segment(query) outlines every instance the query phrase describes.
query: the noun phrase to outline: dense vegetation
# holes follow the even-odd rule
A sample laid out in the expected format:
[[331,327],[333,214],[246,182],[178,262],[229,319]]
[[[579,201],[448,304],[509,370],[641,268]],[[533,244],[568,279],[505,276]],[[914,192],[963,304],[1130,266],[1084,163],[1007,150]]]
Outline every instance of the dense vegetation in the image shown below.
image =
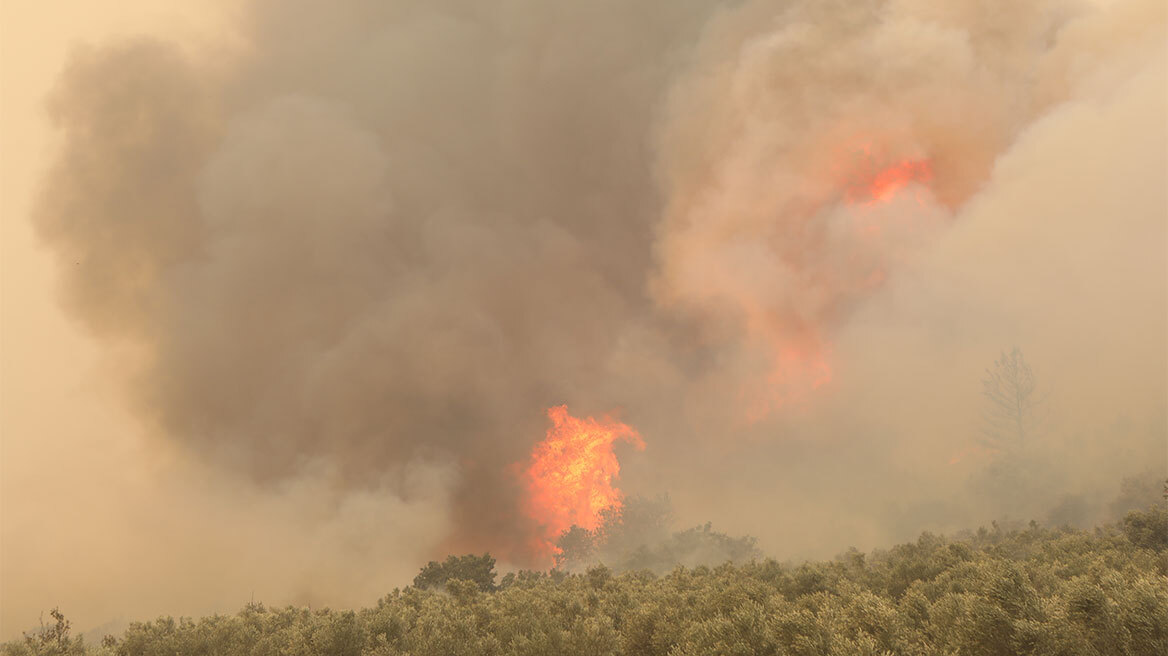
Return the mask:
[[1121,524],[1089,531],[1031,525],[1010,530],[999,526],[950,539],[925,533],[915,542],[868,554],[851,551],[834,560],[793,566],[769,560],[709,567],[679,567],[660,577],[647,569],[616,573],[600,565],[574,575],[560,570],[509,574],[496,583],[490,556],[466,556],[428,565],[411,587],[390,593],[373,607],[352,612],[248,605],[235,615],[190,619],[163,618],[133,625],[120,637],[92,647],[69,635],[67,620],[54,613],[55,624],[4,646],[4,654],[117,654],[121,655],[270,654],[396,655],[697,654],[1018,654],[1168,654],[1168,511],[1155,506],[1128,513]]
[[646,570],[661,575],[679,566],[692,567],[700,565],[747,562],[762,557],[753,537],[734,537],[711,529],[711,523],[675,532],[671,528],[674,522],[672,503],[666,495],[656,498],[635,497],[626,500],[622,506],[609,508],[601,512],[601,524],[591,531],[575,525],[561,535],[556,545],[560,553],[555,557],[556,569],[576,574],[593,565],[602,563],[617,571]]

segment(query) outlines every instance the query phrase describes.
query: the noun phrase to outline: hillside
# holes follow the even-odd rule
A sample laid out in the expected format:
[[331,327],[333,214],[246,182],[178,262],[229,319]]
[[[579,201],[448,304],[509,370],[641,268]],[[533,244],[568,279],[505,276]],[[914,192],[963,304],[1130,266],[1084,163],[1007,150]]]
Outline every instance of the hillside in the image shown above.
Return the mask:
[[1037,525],[1010,530],[997,525],[950,538],[924,533],[914,542],[866,554],[852,550],[830,561],[790,565],[768,560],[714,567],[678,567],[661,577],[646,570],[618,573],[599,565],[576,575],[558,571],[509,574],[496,583],[492,558],[471,556],[428,565],[413,586],[389,593],[372,608],[338,611],[248,605],[234,615],[195,619],[165,617],[132,625],[121,637],[93,646],[68,635],[67,619],[2,647],[2,654],[115,654],[122,655],[271,654],[399,655],[608,654],[650,655],[741,654],[852,655],[861,654],[1168,654],[1168,511],[1155,506],[1128,513],[1121,524],[1085,531]]

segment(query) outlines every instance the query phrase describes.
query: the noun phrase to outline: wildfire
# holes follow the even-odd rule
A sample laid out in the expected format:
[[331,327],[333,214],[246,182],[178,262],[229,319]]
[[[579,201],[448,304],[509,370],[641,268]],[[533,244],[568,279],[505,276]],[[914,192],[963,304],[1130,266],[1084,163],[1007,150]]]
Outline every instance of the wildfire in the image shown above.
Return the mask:
[[[904,251],[911,248],[920,225],[930,214],[900,202],[906,197],[925,209],[933,202],[929,190],[934,178],[932,161],[925,157],[905,157],[917,152],[914,147],[882,140],[866,141],[849,138],[846,146],[825,152],[828,184],[821,195],[804,209],[794,211],[779,233],[786,249],[777,253],[799,285],[786,289],[787,296],[758,302],[748,297],[743,302],[748,331],[770,345],[772,368],[764,384],[754,380],[741,396],[746,404],[746,420],[752,423],[766,417],[776,407],[799,407],[810,400],[812,392],[830,383],[833,377],[831,362],[831,337],[840,313],[880,288]],[[807,258],[807,252],[828,253],[827,257]],[[831,228],[818,230],[817,219]]]
[[851,204],[872,205],[889,201],[901,191],[913,183],[927,184],[932,181],[933,175],[931,162],[927,159],[904,159],[889,161],[884,157],[874,154],[870,145],[860,149],[862,155],[852,167],[845,192],[846,200]]
[[565,405],[548,408],[547,414],[552,423],[544,440],[534,447],[530,463],[524,473],[528,515],[541,526],[541,540],[537,548],[547,556],[556,553],[555,541],[560,534],[574,525],[591,530],[599,526],[601,510],[622,505],[623,495],[612,483],[619,475],[619,463],[612,448],[617,440],[623,440],[642,450],[645,446],[639,434],[629,426],[606,417],[598,421],[591,417],[580,419],[570,415]]
[[785,339],[779,334],[771,338],[771,347],[775,350],[770,370],[765,379],[765,385],[752,384],[745,387],[739,393],[745,407],[745,420],[749,425],[764,420],[776,407],[795,408],[806,405],[810,400],[810,393],[830,383],[833,375],[829,360],[830,345],[811,341]]

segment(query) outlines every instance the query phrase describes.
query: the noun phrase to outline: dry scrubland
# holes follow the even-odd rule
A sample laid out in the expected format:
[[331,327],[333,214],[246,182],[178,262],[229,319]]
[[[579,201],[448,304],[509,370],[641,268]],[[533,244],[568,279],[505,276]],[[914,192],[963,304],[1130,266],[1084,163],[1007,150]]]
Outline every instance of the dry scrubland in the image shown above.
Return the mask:
[[1072,655],[1168,653],[1168,512],[1159,505],[1128,513],[1120,523],[1089,530],[1044,527],[1035,523],[1011,529],[998,525],[949,538],[923,533],[917,541],[867,554],[852,550],[832,560],[792,566],[765,559],[713,567],[677,567],[661,576],[648,569],[617,572],[601,565],[573,574],[560,571],[510,573],[497,582],[490,556],[465,556],[426,566],[410,588],[392,591],[373,607],[354,611],[248,605],[236,614],[193,619],[165,617],[132,625],[121,637],[92,646],[69,636],[65,619],[3,647],[4,655],[46,654],[192,655],[201,654],[469,655],[626,654],[648,655],[739,654],[857,655],[862,654],[1005,654]]

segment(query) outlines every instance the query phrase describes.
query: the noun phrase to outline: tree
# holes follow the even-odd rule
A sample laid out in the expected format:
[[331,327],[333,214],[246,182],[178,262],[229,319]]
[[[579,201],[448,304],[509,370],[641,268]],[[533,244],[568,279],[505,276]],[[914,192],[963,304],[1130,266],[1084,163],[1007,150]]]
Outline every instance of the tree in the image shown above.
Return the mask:
[[673,522],[673,514],[672,503],[668,495],[661,495],[655,498],[639,497],[627,498],[621,507],[611,507],[601,512],[602,522],[595,532],[597,546],[602,551],[601,558],[614,562],[644,546],[652,549],[668,540],[671,533],[670,527]]
[[561,534],[555,544],[560,551],[555,556],[555,567],[560,570],[573,571],[583,568],[594,560],[596,548],[596,537],[593,532],[578,526],[573,525],[570,529]]
[[433,560],[423,568],[413,582],[413,586],[420,589],[444,587],[448,581],[455,579],[465,580],[477,584],[482,591],[487,592],[495,590],[495,559],[486,553],[481,556],[470,554],[459,557],[449,556],[443,564]]
[[1140,547],[1155,550],[1163,550],[1168,549],[1168,511],[1158,504],[1152,504],[1144,511],[1133,510],[1128,512],[1123,520],[1122,529],[1124,533],[1132,543]]
[[1128,511],[1145,509],[1148,505],[1157,503],[1162,497],[1168,498],[1168,480],[1161,480],[1159,471],[1153,468],[1139,475],[1125,477],[1121,482],[1119,493],[1110,505],[1111,516],[1116,520],[1122,519]]
[[53,608],[50,612],[54,624],[47,625],[42,621],[39,630],[23,634],[23,643],[15,642],[9,643],[0,648],[0,653],[17,655],[44,656],[82,656],[88,652],[81,637],[70,637],[71,624],[57,608]]
[[1010,353],[1003,352],[992,368],[986,370],[986,376],[983,380],[983,394],[988,402],[983,414],[982,441],[987,448],[1003,453],[1015,451],[1025,445],[1037,430],[1037,412],[1042,400],[1036,394],[1036,384],[1034,375],[1018,347],[1014,347]]

